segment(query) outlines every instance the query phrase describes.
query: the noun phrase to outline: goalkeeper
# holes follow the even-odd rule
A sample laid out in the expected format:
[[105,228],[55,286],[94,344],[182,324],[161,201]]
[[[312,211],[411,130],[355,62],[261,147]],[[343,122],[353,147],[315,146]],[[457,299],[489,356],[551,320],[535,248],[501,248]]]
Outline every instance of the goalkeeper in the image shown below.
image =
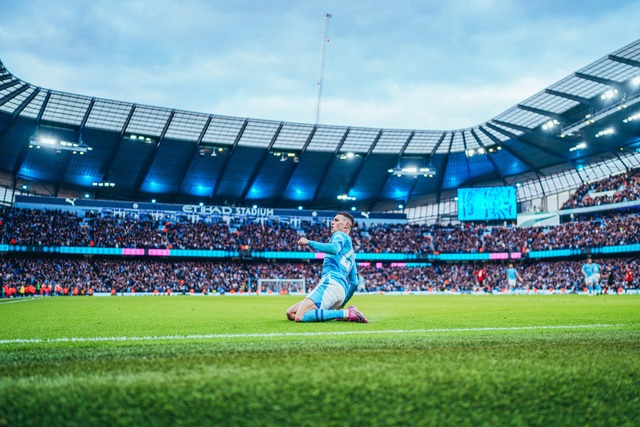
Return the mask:
[[347,212],[338,212],[331,222],[331,237],[329,243],[322,243],[309,240],[303,237],[299,239],[298,245],[307,246],[311,249],[325,254],[322,269],[322,277],[316,286],[305,299],[291,306],[286,312],[287,319],[298,322],[321,322],[335,320],[364,323],[368,322],[365,316],[353,305],[343,309],[357,288],[357,271],[355,263],[355,255],[350,234],[354,224],[354,217]]

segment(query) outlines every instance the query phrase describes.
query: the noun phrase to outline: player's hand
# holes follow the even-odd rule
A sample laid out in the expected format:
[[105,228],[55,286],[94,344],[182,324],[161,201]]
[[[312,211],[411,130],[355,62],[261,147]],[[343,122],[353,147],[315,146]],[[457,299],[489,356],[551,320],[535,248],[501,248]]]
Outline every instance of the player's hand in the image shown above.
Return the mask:
[[303,246],[308,245],[309,240],[307,238],[303,237],[301,237],[298,242],[298,245]]

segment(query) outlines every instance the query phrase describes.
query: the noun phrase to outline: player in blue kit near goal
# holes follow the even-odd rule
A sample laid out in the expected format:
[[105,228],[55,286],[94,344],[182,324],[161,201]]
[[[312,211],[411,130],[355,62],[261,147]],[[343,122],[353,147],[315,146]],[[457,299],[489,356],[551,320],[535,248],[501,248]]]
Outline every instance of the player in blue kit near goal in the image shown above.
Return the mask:
[[524,282],[522,278],[519,274],[517,270],[511,262],[505,271],[507,276],[507,281],[508,289],[507,289],[509,293],[513,293],[517,285],[518,278],[522,284]]
[[593,262],[592,264],[593,268],[593,279],[594,293],[597,295],[602,294],[602,288],[600,283],[601,277],[601,266],[597,262]]
[[349,236],[354,224],[354,217],[347,212],[338,212],[331,222],[331,237],[329,243],[323,243],[310,240],[304,237],[300,238],[298,242],[299,246],[307,246],[315,251],[324,253],[325,255],[322,267],[322,277],[316,286],[304,299],[286,310],[287,319],[298,322],[321,322],[333,320],[368,323],[366,317],[353,305],[343,309],[357,288],[358,284],[354,250],[351,237]]
[[582,269],[582,274],[584,278],[585,284],[588,290],[588,296],[594,295],[594,285],[596,277],[594,273],[594,266],[591,257],[588,257],[585,264],[583,264]]

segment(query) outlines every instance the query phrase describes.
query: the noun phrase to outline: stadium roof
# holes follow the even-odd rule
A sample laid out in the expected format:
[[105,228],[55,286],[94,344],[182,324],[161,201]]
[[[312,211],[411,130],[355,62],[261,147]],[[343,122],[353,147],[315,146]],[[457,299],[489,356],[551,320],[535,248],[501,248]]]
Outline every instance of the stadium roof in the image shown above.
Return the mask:
[[16,182],[39,182],[51,185],[53,195],[70,190],[92,193],[97,198],[216,204],[269,206],[275,208],[342,209],[353,206],[360,210],[396,210],[398,203],[411,207],[451,198],[459,187],[509,185],[572,169],[640,149],[640,39],[592,63],[484,123],[466,129],[446,130],[386,129],[306,124],[223,116],[142,105],[61,92],[36,86],[14,76],[0,63],[0,170]]

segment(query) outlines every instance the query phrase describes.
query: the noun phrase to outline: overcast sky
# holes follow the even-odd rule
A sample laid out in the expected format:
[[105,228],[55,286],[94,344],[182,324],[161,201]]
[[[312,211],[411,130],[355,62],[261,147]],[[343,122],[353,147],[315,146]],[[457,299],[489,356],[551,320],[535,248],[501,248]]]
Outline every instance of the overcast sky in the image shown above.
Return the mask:
[[581,68],[640,38],[640,0],[415,0],[373,1],[266,0],[262,1],[164,0],[0,0],[0,59],[14,75],[36,86],[89,96],[213,114],[308,123],[315,123],[325,12],[329,14],[319,123],[324,124],[438,130],[449,130],[472,127],[490,119]]

